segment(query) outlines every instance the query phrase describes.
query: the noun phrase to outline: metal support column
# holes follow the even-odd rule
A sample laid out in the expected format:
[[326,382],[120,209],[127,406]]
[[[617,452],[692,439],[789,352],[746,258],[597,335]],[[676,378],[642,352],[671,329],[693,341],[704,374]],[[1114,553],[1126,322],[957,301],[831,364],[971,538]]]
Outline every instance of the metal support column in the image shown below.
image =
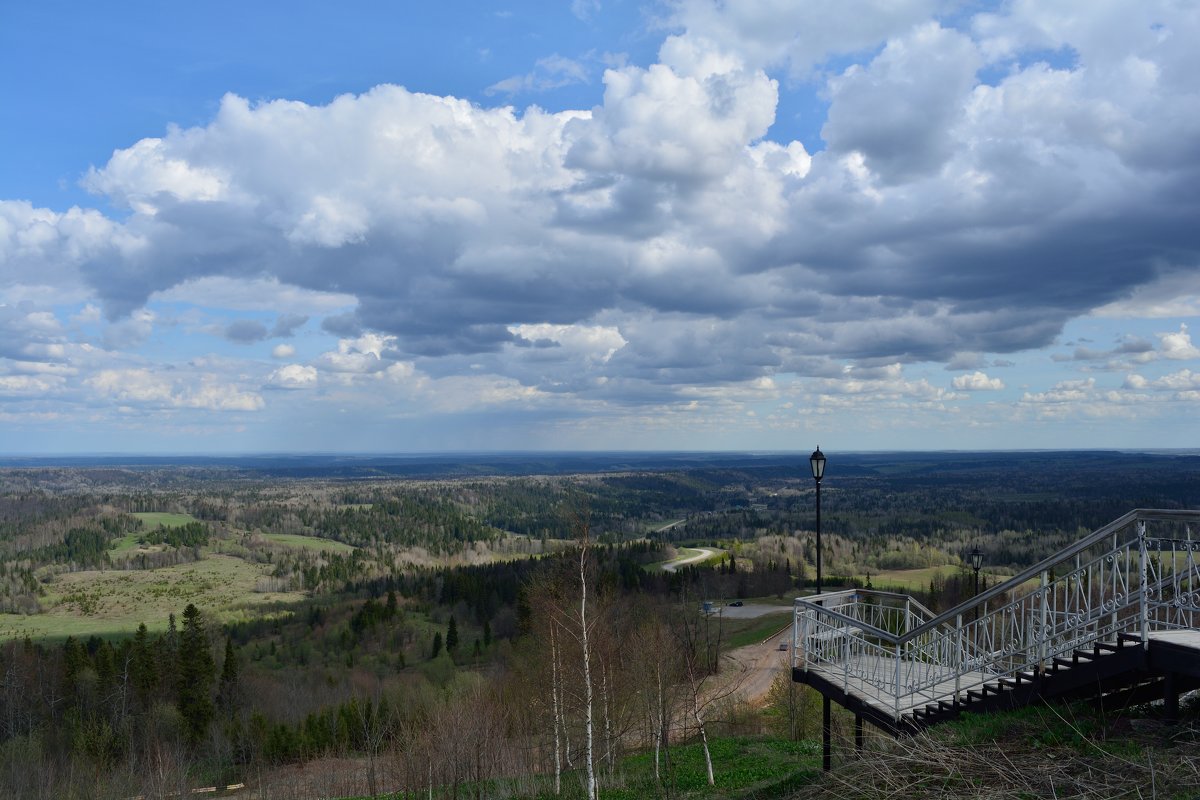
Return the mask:
[[1169,723],[1177,723],[1179,718],[1178,707],[1178,694],[1176,676],[1175,672],[1167,672],[1165,676],[1164,685],[1164,720]]
[[855,745],[856,751],[861,753],[863,749],[864,740],[863,717],[859,714],[855,714]]

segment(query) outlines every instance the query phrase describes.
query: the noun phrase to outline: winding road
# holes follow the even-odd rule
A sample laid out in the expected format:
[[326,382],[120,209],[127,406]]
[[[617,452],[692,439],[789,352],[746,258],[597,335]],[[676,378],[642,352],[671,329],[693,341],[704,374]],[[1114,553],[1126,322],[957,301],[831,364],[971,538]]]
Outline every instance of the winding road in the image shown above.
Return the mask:
[[662,564],[662,570],[669,572],[675,572],[679,567],[694,563],[702,562],[712,557],[721,551],[714,548],[680,548],[694,554],[687,556],[680,556],[672,560]]

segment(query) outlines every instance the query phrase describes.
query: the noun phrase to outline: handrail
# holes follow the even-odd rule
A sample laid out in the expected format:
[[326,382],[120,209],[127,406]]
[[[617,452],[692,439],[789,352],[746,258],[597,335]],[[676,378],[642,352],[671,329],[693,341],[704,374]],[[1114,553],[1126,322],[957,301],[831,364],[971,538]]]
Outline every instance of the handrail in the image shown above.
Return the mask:
[[[852,675],[859,690],[891,707],[896,719],[914,703],[948,696],[952,685],[953,695],[1002,675],[1031,670],[1041,673],[1052,658],[1098,641],[1114,641],[1122,632],[1139,631],[1145,646],[1150,628],[1200,628],[1200,541],[1192,540],[1191,523],[1200,521],[1200,511],[1136,510],[1128,513],[972,599],[938,615],[907,595],[871,589],[842,590],[794,600],[792,667],[832,669],[848,692]],[[1147,521],[1183,522],[1186,535],[1149,536]],[[1177,558],[1151,557],[1164,550],[1164,542],[1184,543],[1183,567]],[[1038,575],[1041,586],[1024,593],[1011,592]]]
[[[1007,593],[1065,560],[1083,552],[1138,520],[1175,521],[1193,520],[1200,523],[1200,511],[1192,510],[1137,509],[1098,529],[1084,538],[972,598],[928,620],[912,630],[898,636],[888,633],[885,638],[896,644],[903,644],[955,619],[959,615]],[[796,604],[810,605],[824,612],[830,612],[821,605],[813,601],[817,598],[822,599],[850,595],[857,591],[903,598],[912,600],[909,596],[864,589],[852,590],[843,590],[833,593],[796,598]]]

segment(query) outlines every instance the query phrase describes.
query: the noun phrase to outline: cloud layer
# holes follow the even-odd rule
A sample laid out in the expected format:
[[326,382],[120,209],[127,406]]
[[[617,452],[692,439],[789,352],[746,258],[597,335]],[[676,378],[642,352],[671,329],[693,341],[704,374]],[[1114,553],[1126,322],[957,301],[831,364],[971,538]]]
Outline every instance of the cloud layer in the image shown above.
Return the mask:
[[[656,64],[607,68],[598,105],[578,110],[496,107],[384,85],[317,105],[225,95],[210,122],[132,143],[86,174],[84,184],[117,211],[41,209],[19,199],[0,200],[0,326],[6,326],[0,392],[16,397],[63,391],[111,404],[246,413],[264,409],[264,389],[344,391],[370,379],[407,402],[473,408],[472,396],[582,414],[635,406],[655,413],[720,396],[755,403],[805,384],[837,405],[866,386],[887,396],[953,405],[957,393],[992,394],[1011,384],[980,369],[1009,362],[994,357],[1051,346],[1071,320],[1094,311],[1119,315],[1139,306],[1169,317],[1171,298],[1200,297],[1200,80],[1200,15],[1180,4],[1148,2],[1084,8],[1075,3],[1021,2],[966,16],[942,2],[833,3],[685,2],[675,4]],[[163,325],[202,331],[249,349],[268,342],[276,363],[200,366],[166,378],[139,359]],[[1159,337],[1075,350],[1070,361],[1131,365],[1200,359],[1185,326]],[[828,103],[819,151],[775,136],[780,93],[814,86]],[[531,73],[495,83],[497,96],[591,79],[583,62],[554,53],[538,60]],[[94,306],[74,332],[37,300],[46,290]],[[1040,408],[1090,395],[1096,386],[1069,380],[1019,401]],[[943,389],[901,375],[906,366],[931,362],[968,370]],[[202,320],[162,318],[157,303],[185,303],[246,313]],[[338,339],[301,346],[300,333],[319,328]]]

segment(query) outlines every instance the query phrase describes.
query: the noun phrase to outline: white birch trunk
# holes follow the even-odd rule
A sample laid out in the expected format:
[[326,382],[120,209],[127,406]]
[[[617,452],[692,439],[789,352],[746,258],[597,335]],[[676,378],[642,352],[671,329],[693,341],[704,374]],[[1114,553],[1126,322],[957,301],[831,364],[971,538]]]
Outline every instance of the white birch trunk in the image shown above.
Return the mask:
[[611,722],[609,684],[609,672],[607,664],[602,665],[602,691],[606,752],[605,759],[611,779],[614,771],[614,758]]
[[561,770],[562,756],[560,732],[562,728],[562,711],[560,703],[560,678],[558,664],[558,654],[556,636],[556,624],[552,623],[551,628],[552,662],[552,691],[554,722],[554,792],[556,796],[561,795]]
[[580,622],[585,700],[586,766],[587,776],[587,796],[589,800],[598,800],[597,786],[594,765],[593,704],[593,690],[590,667],[590,656],[588,638],[587,607],[586,560],[589,551],[586,531],[580,553],[580,585],[581,589]]
[[694,699],[693,706],[693,715],[699,729],[705,761],[708,784],[711,786],[715,784],[713,769],[704,723],[699,712],[698,704]]

